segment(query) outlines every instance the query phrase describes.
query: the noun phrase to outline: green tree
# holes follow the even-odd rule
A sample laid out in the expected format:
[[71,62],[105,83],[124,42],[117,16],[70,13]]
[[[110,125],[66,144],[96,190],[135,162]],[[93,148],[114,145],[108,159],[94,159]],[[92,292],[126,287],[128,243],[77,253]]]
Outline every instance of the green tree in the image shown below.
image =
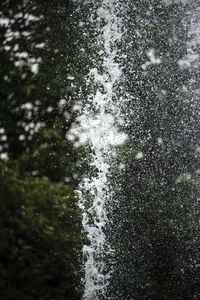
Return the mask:
[[74,194],[71,186],[61,183],[53,183],[46,177],[40,178],[22,177],[19,172],[19,168],[11,165],[13,164],[0,161],[0,177],[1,183],[0,190],[1,200],[0,233],[0,272],[1,282],[0,295],[1,299],[72,299],[79,299],[80,297],[74,287],[75,283],[78,288],[79,272],[79,252],[81,247],[80,232],[80,217],[77,211],[76,204],[77,199]]
[[79,299],[80,295],[76,288],[80,281],[80,250],[81,246],[80,231],[80,221],[76,198],[73,191],[80,179],[82,171],[79,165],[82,149],[74,147],[73,141],[68,139],[67,135],[77,116],[77,112],[74,107],[77,100],[76,93],[72,91],[76,70],[74,57],[76,36],[75,27],[71,16],[73,8],[69,1],[50,1],[2,0],[0,5],[0,75],[2,79],[0,83],[0,156],[7,159],[0,162],[0,175],[1,179],[0,198],[2,208],[0,221],[1,257],[1,278],[0,299]]
[[76,70],[74,61],[75,43],[76,35],[72,33],[73,22],[71,18],[72,9],[68,2],[53,1],[46,7],[47,2],[41,3],[35,1],[29,2],[21,0],[16,5],[16,1],[2,1],[0,8],[2,21],[1,26],[1,46],[0,51],[1,75],[2,79],[1,84],[0,105],[1,153],[6,153],[10,159],[17,159],[21,161],[21,167],[30,174],[45,175],[55,181],[66,180],[76,184],[74,175],[79,173],[79,169],[75,167],[81,151],[74,148],[73,142],[68,140],[66,136],[68,131],[76,120],[77,113],[74,109],[77,99],[72,92],[73,77]]

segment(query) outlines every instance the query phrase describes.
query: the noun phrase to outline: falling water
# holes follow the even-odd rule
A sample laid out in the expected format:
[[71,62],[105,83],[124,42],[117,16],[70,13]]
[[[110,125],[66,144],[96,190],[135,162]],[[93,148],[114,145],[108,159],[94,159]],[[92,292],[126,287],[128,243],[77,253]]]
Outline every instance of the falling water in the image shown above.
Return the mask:
[[[106,271],[103,257],[105,249],[105,236],[104,231],[107,219],[106,210],[107,203],[111,201],[111,193],[108,177],[112,160],[115,154],[114,147],[124,142],[125,136],[119,132],[118,125],[122,123],[120,116],[120,105],[121,99],[117,100],[116,93],[116,89],[120,81],[122,71],[120,65],[117,61],[120,55],[117,46],[120,40],[122,32],[121,23],[117,15],[119,11],[118,1],[112,0],[103,0],[99,7],[94,8],[93,12],[96,16],[95,22],[91,15],[91,23],[96,22],[96,32],[95,47],[99,49],[96,65],[91,69],[87,78],[87,85],[93,92],[89,94],[88,98],[80,118],[81,126],[87,137],[92,154],[91,164],[95,175],[85,178],[80,188],[81,192],[79,205],[83,212],[83,217],[82,221],[83,227],[89,241],[89,245],[84,245],[83,250],[85,260],[85,287],[83,299],[99,299],[99,297],[103,297],[109,280],[110,274]],[[112,251],[107,244],[106,245],[107,251]]]
[[[165,0],[145,2],[130,1],[110,0],[101,0],[99,4],[91,0],[83,2],[89,6],[84,9],[88,14],[82,34],[90,46],[84,50],[88,58],[90,70],[85,77],[87,98],[79,119],[83,135],[87,139],[91,153],[90,158],[90,169],[79,188],[79,206],[82,211],[82,223],[88,242],[83,246],[84,262],[84,300],[108,299],[107,292],[112,294],[111,299],[139,299],[141,294],[152,295],[160,286],[154,278],[152,269],[157,272],[162,265],[160,275],[164,282],[170,279],[164,275],[169,262],[162,256],[155,259],[157,248],[164,253],[174,248],[174,236],[180,223],[181,231],[187,233],[187,223],[190,216],[184,215],[186,226],[179,220],[180,212],[187,198],[181,190],[177,192],[178,185],[185,177],[189,181],[190,175],[197,167],[196,155],[193,149],[198,146],[199,108],[199,89],[198,85],[199,71],[199,16],[198,3],[194,0],[194,6],[187,0]],[[126,131],[129,135],[126,147],[131,154],[122,173],[120,184],[113,193],[109,173],[116,155],[117,146],[124,143],[126,137],[119,129],[123,124],[122,114],[126,120]],[[107,270],[106,258],[113,255],[116,265],[115,270]],[[108,218],[109,207],[113,207],[113,197],[118,197],[118,204],[112,211],[111,222]],[[112,223],[112,237],[105,235],[109,222]],[[196,205],[195,187],[194,187],[191,207]],[[168,245],[165,241],[172,236],[172,242]],[[181,267],[176,270],[184,278]],[[125,92],[127,90],[126,102],[124,104]],[[171,295],[171,287],[166,291]],[[185,240],[179,244],[184,247]],[[163,19],[166,13],[169,19]],[[169,150],[173,148],[173,156]],[[167,207],[166,200],[171,203]],[[176,285],[172,293],[178,289]],[[188,240],[193,246],[193,240]]]

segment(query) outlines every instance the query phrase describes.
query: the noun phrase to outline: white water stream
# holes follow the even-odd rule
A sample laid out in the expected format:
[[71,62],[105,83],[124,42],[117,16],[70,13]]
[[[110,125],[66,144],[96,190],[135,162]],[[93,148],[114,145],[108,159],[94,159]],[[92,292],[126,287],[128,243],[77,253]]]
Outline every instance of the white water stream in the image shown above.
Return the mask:
[[[122,68],[119,62],[123,56],[119,46],[123,39],[123,29],[121,15],[124,8],[120,8],[120,1],[116,0],[101,0],[99,4],[89,0],[85,2],[90,5],[88,11],[87,28],[84,34],[92,48],[91,53],[93,66],[85,79],[87,88],[89,92],[81,115],[79,119],[82,130],[91,150],[91,172],[87,174],[80,186],[79,193],[79,206],[82,211],[82,226],[89,242],[83,247],[84,263],[84,291],[83,300],[92,300],[109,299],[106,295],[106,291],[112,271],[106,268],[105,257],[111,256],[107,252],[113,252],[106,238],[105,232],[107,224],[107,210],[108,206],[112,205],[112,191],[109,179],[111,166],[116,154],[116,146],[124,143],[126,136],[118,131],[123,122],[121,115],[120,108],[123,102],[123,96],[119,96],[118,92],[122,83]],[[194,67],[194,69],[199,67],[199,57],[196,50],[199,38],[199,24],[197,14],[193,13],[188,15],[191,20],[187,48],[187,54],[177,62],[180,68],[184,69]],[[141,68],[144,72],[152,64],[158,65],[162,63],[161,59],[154,58],[154,48],[146,53],[150,60],[143,64]],[[141,151],[136,155],[136,159],[144,158]],[[166,5],[171,5],[171,0],[163,0]],[[91,42],[90,39],[90,30],[93,31]],[[183,0],[179,0],[183,4],[188,1]],[[93,52],[94,48],[96,52],[96,58]]]
[[104,259],[105,243],[107,251],[112,251],[106,243],[104,231],[107,219],[106,206],[112,199],[112,191],[110,190],[108,177],[112,160],[115,155],[114,146],[124,143],[125,136],[118,131],[118,125],[122,122],[119,104],[122,100],[115,96],[115,91],[120,82],[122,71],[117,59],[120,54],[117,44],[121,38],[122,30],[121,22],[117,15],[119,7],[116,0],[103,0],[99,6],[94,8],[97,16],[96,23],[96,46],[100,49],[99,56],[101,60],[97,57],[96,67],[91,69],[86,83],[96,92],[89,95],[82,114],[80,121],[82,129],[87,137],[92,153],[91,165],[94,169],[95,175],[89,175],[84,180],[80,189],[80,198],[79,205],[83,213],[82,224],[90,244],[83,247],[83,252],[85,259],[85,264],[84,268],[85,274],[85,286],[83,299],[88,300],[100,299],[104,298],[106,287],[109,281],[110,274],[105,269]]

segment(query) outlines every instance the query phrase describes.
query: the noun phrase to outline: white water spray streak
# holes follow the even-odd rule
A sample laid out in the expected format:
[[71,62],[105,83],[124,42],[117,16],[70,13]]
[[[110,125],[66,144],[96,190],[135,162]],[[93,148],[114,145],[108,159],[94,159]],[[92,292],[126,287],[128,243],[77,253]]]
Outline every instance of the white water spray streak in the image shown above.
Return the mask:
[[[80,119],[81,126],[87,136],[88,141],[92,152],[92,160],[91,165],[94,169],[96,175],[85,178],[80,189],[81,188],[79,205],[83,212],[82,224],[90,244],[83,247],[83,252],[86,259],[85,266],[85,287],[83,299],[88,300],[99,299],[100,295],[104,297],[105,290],[109,281],[110,273],[105,271],[105,264],[103,259],[105,248],[105,237],[104,230],[107,220],[106,205],[111,199],[111,192],[108,177],[113,156],[115,155],[114,146],[122,144],[125,139],[125,135],[118,132],[117,124],[121,123],[119,103],[122,99],[117,100],[115,91],[120,82],[122,71],[117,59],[119,54],[119,50],[117,46],[122,34],[122,25],[117,15],[118,5],[116,0],[103,0],[96,12],[97,16],[96,27],[97,34],[96,43],[97,48],[100,48],[100,54],[101,60],[97,56],[96,67],[91,70],[88,79],[87,84],[95,93],[90,94]],[[108,244],[105,249],[109,249]]]
[[178,61],[179,66],[183,69],[190,69],[198,72],[200,64],[200,57],[199,53],[200,43],[200,9],[199,5],[191,4],[191,10],[188,14],[189,31],[188,31],[187,52],[183,58]]

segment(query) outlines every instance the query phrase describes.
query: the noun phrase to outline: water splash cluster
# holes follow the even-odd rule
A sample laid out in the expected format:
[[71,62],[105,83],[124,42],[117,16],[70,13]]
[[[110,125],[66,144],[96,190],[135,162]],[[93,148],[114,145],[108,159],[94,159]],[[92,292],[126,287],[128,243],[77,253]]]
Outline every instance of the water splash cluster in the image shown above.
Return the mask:
[[[83,181],[80,191],[80,198],[79,205],[83,212],[83,217],[82,221],[83,227],[89,241],[89,245],[84,245],[83,250],[85,261],[85,289],[83,299],[89,300],[98,299],[104,295],[109,279],[109,272],[105,271],[104,255],[106,239],[104,231],[107,220],[106,207],[107,203],[111,201],[111,192],[108,179],[111,163],[115,153],[115,146],[122,144],[125,139],[125,135],[119,132],[118,127],[122,122],[120,115],[120,105],[121,99],[116,96],[116,91],[121,79],[122,71],[118,59],[120,54],[117,46],[121,38],[122,32],[122,26],[120,20],[117,15],[119,7],[117,0],[103,0],[99,6],[95,8],[96,36],[95,45],[99,52],[96,58],[96,65],[91,69],[87,78],[87,87],[93,92],[90,92],[84,107],[80,120],[82,130],[86,136],[92,153],[91,158],[91,164],[93,171],[93,175],[89,174]],[[108,245],[106,245],[107,252],[111,250]],[[93,18],[90,18],[92,23]]]

